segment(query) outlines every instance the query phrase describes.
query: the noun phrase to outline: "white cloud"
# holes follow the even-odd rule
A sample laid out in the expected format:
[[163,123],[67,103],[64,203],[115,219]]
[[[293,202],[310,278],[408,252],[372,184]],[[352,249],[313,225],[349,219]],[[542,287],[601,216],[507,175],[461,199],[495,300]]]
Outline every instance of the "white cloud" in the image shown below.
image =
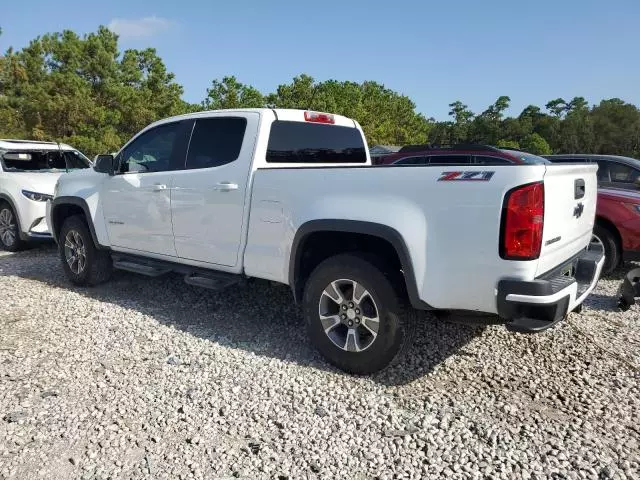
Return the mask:
[[115,33],[119,35],[121,39],[144,38],[151,37],[167,30],[171,27],[172,22],[162,17],[158,17],[154,15],[138,19],[131,19],[115,18],[109,23],[108,28]]

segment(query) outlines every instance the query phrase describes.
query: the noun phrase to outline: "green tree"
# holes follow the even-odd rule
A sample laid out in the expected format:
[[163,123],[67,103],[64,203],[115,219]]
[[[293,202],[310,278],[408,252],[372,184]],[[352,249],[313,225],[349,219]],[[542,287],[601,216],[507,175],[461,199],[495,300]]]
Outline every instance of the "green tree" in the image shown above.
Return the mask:
[[221,81],[217,80],[213,80],[211,87],[207,89],[207,96],[202,105],[206,110],[221,109],[246,108],[257,108],[265,106],[265,99],[261,93],[255,88],[238,82],[235,76],[226,76]]
[[552,153],[551,148],[546,140],[541,136],[537,133],[534,132],[524,137],[520,143],[520,148],[528,152],[538,155],[548,155]]

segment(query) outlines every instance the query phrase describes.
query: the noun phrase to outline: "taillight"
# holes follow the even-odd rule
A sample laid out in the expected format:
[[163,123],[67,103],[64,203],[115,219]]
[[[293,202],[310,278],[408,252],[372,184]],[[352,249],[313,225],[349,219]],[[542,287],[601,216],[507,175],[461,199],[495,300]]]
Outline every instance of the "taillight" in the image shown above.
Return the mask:
[[330,114],[317,112],[305,111],[304,114],[305,121],[317,123],[331,124],[335,124],[334,115]]
[[537,182],[512,189],[506,194],[503,210],[501,230],[500,255],[503,259],[516,260],[532,260],[538,258],[541,250],[544,216],[544,186],[542,182]]

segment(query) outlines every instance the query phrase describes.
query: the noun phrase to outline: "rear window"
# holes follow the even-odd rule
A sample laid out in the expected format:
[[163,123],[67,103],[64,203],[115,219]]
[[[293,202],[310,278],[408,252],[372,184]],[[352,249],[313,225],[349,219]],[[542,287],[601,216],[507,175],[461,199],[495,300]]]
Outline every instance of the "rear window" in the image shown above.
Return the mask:
[[502,149],[502,151],[519,159],[522,163],[531,165],[544,164],[551,164],[552,162],[545,158],[525,152],[518,151],[506,149]]
[[367,158],[363,138],[358,128],[312,123],[284,121],[276,121],[272,124],[267,151],[266,162],[271,163],[366,163]]

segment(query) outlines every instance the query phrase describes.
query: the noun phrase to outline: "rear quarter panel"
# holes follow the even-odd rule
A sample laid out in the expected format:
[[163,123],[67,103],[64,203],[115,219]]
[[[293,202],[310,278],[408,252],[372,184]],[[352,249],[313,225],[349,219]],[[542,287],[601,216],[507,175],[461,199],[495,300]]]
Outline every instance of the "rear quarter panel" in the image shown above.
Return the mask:
[[[500,221],[503,198],[506,192],[515,186],[541,180],[546,168],[542,165],[532,166],[462,167],[417,166],[322,168],[274,168],[257,170],[254,178],[247,246],[245,252],[245,273],[287,284],[292,242],[298,229],[307,222],[314,220],[339,219],[364,221],[390,226],[400,233],[407,247],[412,263],[421,300],[436,308],[473,310],[496,313],[495,288],[500,278],[533,279],[538,261],[503,261],[499,256]],[[458,169],[471,172],[493,172],[487,181],[440,180],[443,174]]]

